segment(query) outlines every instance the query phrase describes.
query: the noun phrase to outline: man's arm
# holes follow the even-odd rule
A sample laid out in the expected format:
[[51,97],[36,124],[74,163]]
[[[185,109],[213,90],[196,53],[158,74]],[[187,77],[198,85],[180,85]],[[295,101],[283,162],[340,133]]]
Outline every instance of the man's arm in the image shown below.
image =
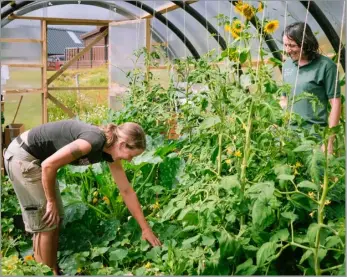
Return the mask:
[[135,192],[131,186],[127,178],[122,166],[121,161],[116,161],[109,164],[110,169],[113,177],[120,191],[121,196],[122,196],[124,201],[130,212],[134,217],[140,226],[142,230],[142,234],[144,239],[148,240],[153,246],[157,246],[161,245],[161,244],[157,237],[153,233],[145,218],[141,207]]

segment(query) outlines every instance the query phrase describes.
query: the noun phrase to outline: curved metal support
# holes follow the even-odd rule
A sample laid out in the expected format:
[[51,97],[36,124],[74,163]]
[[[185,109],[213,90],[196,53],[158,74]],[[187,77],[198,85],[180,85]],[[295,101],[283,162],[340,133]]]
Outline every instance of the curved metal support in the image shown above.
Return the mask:
[[25,6],[30,4],[35,1],[23,1],[21,2],[12,4],[9,9],[8,9],[1,14],[1,17],[2,19],[13,13],[15,11]]
[[[136,19],[137,17],[123,8],[117,5],[112,3],[108,3],[100,1],[81,1],[80,4],[95,6],[109,10],[112,8],[116,12],[121,15],[130,19]],[[8,15],[14,12],[18,15],[24,15],[28,13],[42,8],[45,3],[47,4],[51,1],[46,0],[44,1],[25,1],[27,5],[21,6],[23,5],[18,5],[11,10]],[[153,28],[153,39],[159,42],[165,42],[164,38],[160,34],[160,33]],[[57,1],[59,2],[54,2],[54,6],[60,5],[71,4],[75,4],[78,2],[66,1]],[[1,27],[5,26],[13,20],[6,18],[1,15],[2,20],[1,21]],[[177,53],[168,45],[169,55],[171,57],[177,57]]]
[[338,34],[336,32],[330,22],[322,11],[314,1],[309,1],[310,3],[308,8],[308,2],[306,1],[300,1],[303,6],[307,9],[307,7],[309,11],[321,28],[329,40],[333,47],[335,52],[339,53],[340,50],[340,62],[343,69],[345,72],[345,48],[342,44]]
[[223,51],[227,48],[226,42],[223,37],[222,37],[214,26],[203,16],[196,10],[188,4],[187,4],[183,1],[171,1],[175,4],[186,11],[189,14],[208,30],[208,31],[215,39],[219,44],[221,47]]
[[188,49],[196,60],[200,58],[199,54],[193,45],[183,33],[170,21],[160,13],[157,12],[153,9],[145,4],[141,3],[138,1],[125,1],[125,2],[133,5],[141,9],[154,16],[155,17],[169,28],[178,36]]

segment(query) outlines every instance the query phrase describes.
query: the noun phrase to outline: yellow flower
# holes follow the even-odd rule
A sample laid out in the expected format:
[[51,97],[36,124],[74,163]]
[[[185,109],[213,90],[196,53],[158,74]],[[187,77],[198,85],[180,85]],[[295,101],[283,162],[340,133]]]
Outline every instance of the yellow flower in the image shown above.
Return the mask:
[[78,268],[77,271],[77,273],[81,273],[82,269],[80,268]]
[[254,8],[251,6],[247,4],[244,4],[242,13],[246,18],[247,20],[251,20],[254,16],[255,15],[254,12]]
[[190,152],[188,156],[191,160],[193,156]]
[[231,30],[231,34],[234,39],[236,39],[240,37],[239,33],[238,33],[233,30]]
[[300,162],[296,162],[295,167],[297,168],[302,167],[302,164]]
[[327,205],[328,205],[332,202],[330,200],[326,200],[324,204]]
[[241,157],[242,155],[242,153],[238,150],[237,150],[234,155],[237,157]]
[[93,198],[92,203],[95,204],[99,201],[98,200],[97,198]]
[[310,213],[309,216],[313,218],[314,214],[314,211]]
[[24,257],[24,261],[34,260],[33,256],[32,255],[28,255]]
[[235,10],[237,13],[242,14],[244,5],[242,2],[243,1],[238,1],[235,5]]
[[295,167],[294,171],[294,175],[298,175],[299,173]]
[[313,199],[315,197],[315,193],[314,192],[310,192],[309,191],[308,196]]
[[279,26],[279,21],[277,20],[272,20],[265,24],[264,29],[265,33],[270,34],[274,33],[278,28]]
[[146,270],[147,269],[151,268],[151,263],[149,262],[147,262],[145,266]]
[[228,155],[232,155],[233,153],[232,147],[229,146],[227,149],[227,153]]
[[110,205],[110,201],[108,197],[106,196],[103,197],[104,202],[108,205]]
[[263,11],[264,7],[264,3],[260,1],[258,6],[257,11],[259,12]]
[[229,159],[228,159],[224,162],[227,162],[225,163],[230,165],[231,164],[231,160]]
[[227,32],[230,32],[231,30],[231,25],[227,24],[224,26],[224,30]]
[[243,27],[244,27],[242,23],[239,19],[235,19],[237,20],[234,20],[231,26],[231,28],[234,32],[239,33],[241,33],[243,29]]
[[152,209],[155,210],[160,208],[160,205],[158,201],[156,201],[156,203],[152,205]]

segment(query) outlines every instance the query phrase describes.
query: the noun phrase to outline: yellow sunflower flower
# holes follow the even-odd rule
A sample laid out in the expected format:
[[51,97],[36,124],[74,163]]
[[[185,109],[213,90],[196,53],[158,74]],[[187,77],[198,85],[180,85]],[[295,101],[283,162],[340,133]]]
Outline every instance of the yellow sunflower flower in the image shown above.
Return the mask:
[[265,33],[270,34],[274,33],[278,28],[279,26],[279,21],[277,20],[272,20],[265,24],[264,29]]
[[242,13],[246,18],[247,20],[251,20],[254,16],[255,15],[254,10],[255,9],[251,6],[247,4],[244,4],[243,8]]
[[235,10],[237,13],[242,14],[243,12],[244,5],[242,1],[238,1],[235,5]]
[[264,8],[264,3],[260,1],[258,5],[257,12],[262,12]]
[[231,30],[232,37],[235,39],[239,38],[240,37],[239,33],[238,33],[233,30]]
[[239,19],[235,19],[237,20],[234,20],[231,26],[231,28],[234,32],[239,33],[241,33],[243,29],[243,27],[244,27],[242,23]]
[[227,24],[224,26],[224,30],[227,32],[230,32],[231,30],[231,25]]

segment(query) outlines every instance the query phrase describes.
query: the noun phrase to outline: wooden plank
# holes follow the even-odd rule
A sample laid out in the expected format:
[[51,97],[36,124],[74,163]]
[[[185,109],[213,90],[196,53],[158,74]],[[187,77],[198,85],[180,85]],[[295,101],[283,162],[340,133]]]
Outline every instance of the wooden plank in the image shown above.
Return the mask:
[[42,43],[42,40],[38,39],[34,39],[20,38],[0,38],[0,42],[3,43]]
[[106,87],[48,87],[48,90],[51,91],[57,91],[74,90],[107,90],[110,88]]
[[50,99],[53,103],[59,107],[72,118],[77,116],[71,111],[72,110],[68,108],[57,99],[49,93],[48,94],[48,99]]
[[45,17],[25,16],[10,15],[8,18],[11,19],[16,19],[37,20],[42,20],[40,21],[46,20],[47,24],[58,25],[82,25],[101,26],[105,26],[109,24],[110,22],[114,22],[114,20],[109,20],[89,19],[85,19],[65,18]]
[[25,93],[23,94],[39,93],[43,93],[43,90],[41,88],[37,88],[35,89],[7,89],[5,90],[6,94],[18,94]]
[[2,65],[7,65],[9,67],[23,67],[28,68],[26,67],[33,68],[41,68],[44,66],[41,64],[10,64],[2,63]]
[[104,37],[108,34],[108,27],[87,46],[72,59],[67,62],[52,76],[47,80],[47,85],[51,84],[54,80],[58,77],[71,65],[75,62],[82,56],[87,52],[97,43]]
[[135,19],[131,20],[127,20],[119,21],[114,21],[110,23],[109,22],[109,26],[116,26],[130,24],[141,23],[142,21],[142,19]]
[[[171,4],[166,4],[161,6],[156,9],[156,12],[163,14],[167,13],[168,12],[173,11],[180,8],[180,7],[173,3],[169,3]],[[151,18],[154,16],[152,14],[149,14],[140,18],[144,19]],[[190,1],[185,1],[186,4],[191,4],[196,2],[199,0],[194,0]]]
[[44,19],[41,23],[41,38],[43,42],[42,47],[42,60],[43,68],[41,69],[42,81],[43,94],[42,95],[42,122],[43,124],[48,122],[47,96],[48,92],[47,87],[47,63],[48,63],[47,59],[48,55],[47,46],[47,23]]

